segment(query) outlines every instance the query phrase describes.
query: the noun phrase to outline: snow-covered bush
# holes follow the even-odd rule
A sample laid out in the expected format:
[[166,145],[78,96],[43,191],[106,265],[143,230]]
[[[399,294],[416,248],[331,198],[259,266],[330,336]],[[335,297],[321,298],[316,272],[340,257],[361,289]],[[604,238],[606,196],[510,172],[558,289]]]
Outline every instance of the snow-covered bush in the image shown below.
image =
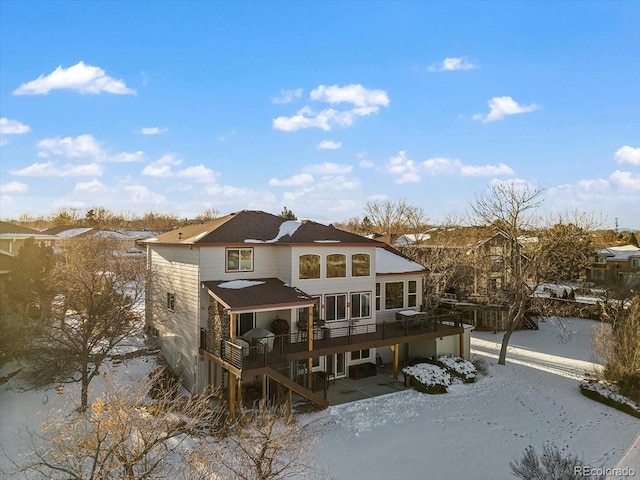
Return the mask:
[[615,408],[638,418],[640,418],[640,405],[632,400],[620,394],[618,388],[614,385],[601,381],[591,380],[580,384],[581,393],[585,396],[604,404]]
[[446,369],[452,375],[461,379],[466,383],[470,383],[474,382],[477,375],[477,369],[473,363],[462,358],[451,354],[446,354],[438,357],[436,363],[440,366]]
[[489,369],[488,364],[486,360],[482,358],[473,358],[472,362],[478,374],[485,376],[489,374]]
[[447,393],[447,386],[451,384],[451,377],[449,373],[439,366],[427,363],[419,363],[415,365],[405,367],[402,371],[404,375],[410,379],[410,383],[416,390],[432,394]]

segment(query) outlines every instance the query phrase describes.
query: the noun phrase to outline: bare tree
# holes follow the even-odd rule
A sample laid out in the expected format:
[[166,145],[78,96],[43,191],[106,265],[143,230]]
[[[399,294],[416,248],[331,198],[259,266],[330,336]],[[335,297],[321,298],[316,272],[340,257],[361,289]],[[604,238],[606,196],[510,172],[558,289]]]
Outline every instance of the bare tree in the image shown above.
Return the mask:
[[203,213],[196,216],[195,220],[199,222],[204,223],[217,218],[220,217],[220,213],[218,209],[214,208],[207,208]]
[[121,254],[112,239],[92,238],[71,243],[60,255],[52,276],[52,282],[59,299],[52,318],[30,345],[27,366],[27,380],[34,385],[45,385],[55,382],[81,382],[80,406],[84,410],[87,406],[89,383],[99,374],[101,365],[125,339],[141,328],[142,324],[140,316],[144,291],[144,261]]
[[33,452],[22,465],[16,465],[18,472],[40,474],[42,478],[78,480],[106,480],[115,479],[140,480],[152,478],[173,478],[183,466],[164,462],[177,451],[185,438],[199,432],[210,433],[216,431],[222,414],[211,407],[214,396],[180,396],[178,384],[151,399],[147,395],[152,384],[159,381],[157,375],[137,386],[117,387],[113,379],[104,374],[105,391],[82,412],[68,408],[68,413],[51,415],[43,422],[42,433],[29,432]]
[[471,208],[482,224],[494,226],[500,230],[506,238],[508,246],[504,260],[507,271],[507,283],[504,287],[505,294],[509,307],[507,319],[507,326],[503,339],[498,364],[505,365],[507,350],[510,338],[514,331],[518,328],[525,313],[532,291],[527,282],[531,275],[532,262],[525,262],[521,240],[536,224],[535,211],[542,203],[543,189],[531,187],[527,184],[505,183],[493,183],[485,193],[477,197]]
[[389,200],[368,201],[364,208],[364,214],[370,221],[375,228],[378,229],[378,233],[390,236],[397,234],[402,229],[409,206],[405,200],[399,200],[395,201]]
[[227,437],[218,442],[203,445],[188,456],[188,462],[191,466],[191,480],[209,479],[214,474],[219,478],[231,478],[245,480],[279,480],[289,478],[308,478],[313,475],[314,469],[309,462],[312,441],[311,437],[286,406],[269,408],[263,401],[256,411],[245,412],[236,423],[232,425]]

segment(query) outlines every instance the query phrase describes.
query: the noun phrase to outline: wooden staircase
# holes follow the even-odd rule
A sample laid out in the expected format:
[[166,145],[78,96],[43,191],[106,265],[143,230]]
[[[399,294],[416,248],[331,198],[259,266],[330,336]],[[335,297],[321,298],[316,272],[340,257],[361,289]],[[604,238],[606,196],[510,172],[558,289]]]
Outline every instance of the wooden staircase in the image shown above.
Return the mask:
[[307,399],[319,406],[325,408],[329,406],[328,401],[321,396],[296,382],[282,373],[270,367],[266,369],[265,374],[276,382]]
[[536,321],[530,316],[525,314],[522,319],[522,326],[527,329],[534,330],[539,330],[539,327]]

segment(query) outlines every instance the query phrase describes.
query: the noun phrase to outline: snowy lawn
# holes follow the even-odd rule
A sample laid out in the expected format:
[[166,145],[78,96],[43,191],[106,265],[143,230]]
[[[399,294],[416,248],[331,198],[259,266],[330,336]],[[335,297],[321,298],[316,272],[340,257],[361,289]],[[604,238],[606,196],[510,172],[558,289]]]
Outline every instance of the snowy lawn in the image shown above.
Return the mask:
[[473,332],[472,355],[486,360],[489,365],[489,376],[479,376],[474,384],[451,385],[445,395],[428,395],[409,390],[363,401],[332,407],[325,411],[306,416],[305,420],[317,435],[317,456],[331,464],[334,477],[339,479],[444,478],[489,480],[513,478],[507,465],[530,444],[539,450],[547,440],[585,460],[585,466],[632,467],[640,479],[640,420],[584,397],[578,387],[580,378],[596,369],[591,352],[591,333],[597,322],[572,318],[564,324],[572,331],[572,342],[559,343],[557,322],[540,322],[540,331],[518,331],[513,334],[507,366],[496,365],[502,335],[489,332]]
[[[513,478],[507,465],[530,444],[538,450],[548,441],[584,459],[585,466],[633,468],[640,479],[640,421],[629,415],[584,397],[577,386],[584,375],[597,367],[591,354],[591,332],[597,322],[574,319],[564,323],[572,331],[572,341],[564,344],[558,341],[559,330],[553,321],[540,322],[540,331],[521,331],[513,333],[507,366],[495,365],[502,335],[489,332],[473,332],[472,355],[486,360],[489,365],[489,375],[477,377],[475,384],[452,384],[444,395],[429,395],[410,390],[332,407],[320,412],[299,416],[315,438],[315,456],[319,464],[328,468],[333,479],[459,479],[496,480]],[[44,413],[66,406],[69,397],[77,398],[77,386],[66,386],[63,395],[56,395],[55,390],[22,392],[14,391],[12,380],[0,387],[0,439],[2,446],[13,459],[29,451],[20,432],[25,422],[36,428]],[[154,367],[153,357],[140,357],[109,368],[122,382],[138,382]],[[7,467],[8,461],[0,454],[0,468]],[[98,392],[101,384],[96,381],[91,388]]]

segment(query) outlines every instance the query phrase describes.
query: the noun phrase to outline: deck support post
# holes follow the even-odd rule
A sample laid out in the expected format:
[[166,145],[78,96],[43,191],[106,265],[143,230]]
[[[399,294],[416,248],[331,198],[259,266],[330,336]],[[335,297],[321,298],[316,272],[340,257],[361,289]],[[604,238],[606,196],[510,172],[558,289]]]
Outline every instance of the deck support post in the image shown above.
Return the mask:
[[[308,351],[313,351],[313,306],[309,306],[308,309],[307,329],[308,345]],[[313,375],[312,371],[313,367],[313,358],[309,357],[307,361],[307,370],[308,376],[307,387],[309,390],[313,390]]]
[[396,381],[398,380],[399,366],[399,344],[391,345],[391,349],[393,353],[393,380]]
[[242,406],[242,379],[239,377],[238,377],[236,382],[237,386],[237,404],[240,406]]
[[267,376],[268,375],[264,374],[262,376],[262,401],[266,403],[267,397]]
[[236,376],[232,373],[228,371],[228,399],[229,415],[231,420],[235,420],[236,394],[237,389],[236,382]]
[[230,317],[230,339],[232,342],[237,339],[236,338],[237,333],[236,330],[237,318],[237,314],[231,312]]
[[465,354],[464,349],[464,343],[465,345],[464,337],[465,335],[464,330],[463,332],[459,334],[459,355],[461,358],[465,358],[464,355]]

